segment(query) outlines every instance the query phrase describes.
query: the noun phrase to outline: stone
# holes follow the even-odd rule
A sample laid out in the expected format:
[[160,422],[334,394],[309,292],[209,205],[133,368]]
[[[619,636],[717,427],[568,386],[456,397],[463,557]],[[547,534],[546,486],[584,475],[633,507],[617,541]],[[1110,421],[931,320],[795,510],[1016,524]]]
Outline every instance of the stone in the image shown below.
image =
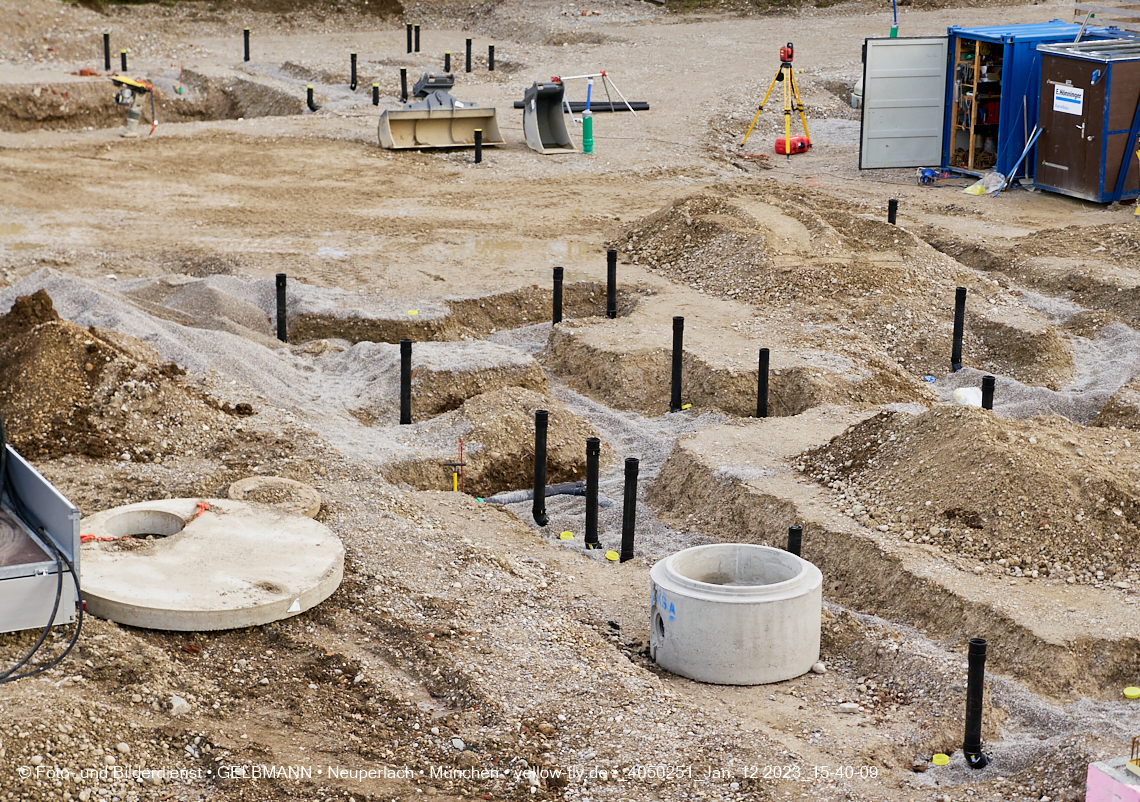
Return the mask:
[[122,754],[130,754],[131,748],[129,744],[125,742],[119,742],[116,747],[117,751]]
[[116,759],[114,755],[108,754],[104,756],[103,760],[106,765],[111,766],[116,765]]
[[37,754],[31,757],[30,761],[29,761],[31,765],[36,766],[40,766],[43,762],[43,757]]
[[851,702],[845,702],[839,704],[836,709],[838,713],[847,714],[859,713],[860,708],[858,704]]
[[811,666],[811,671],[816,674],[822,675],[827,673],[826,665],[822,662],[816,662]]
[[463,750],[458,759],[458,763],[461,767],[470,768],[479,764],[479,758],[472,750]]
[[263,677],[259,682],[260,685],[265,686],[269,685],[270,681],[267,677]]
[[180,716],[191,711],[191,706],[187,700],[177,694],[170,697],[170,711],[172,716]]
[[552,735],[555,731],[555,727],[551,724],[547,722],[543,722],[538,725],[538,731],[544,735],[548,736]]
[[453,747],[458,750],[465,750],[465,743],[459,738],[453,738],[452,743]]

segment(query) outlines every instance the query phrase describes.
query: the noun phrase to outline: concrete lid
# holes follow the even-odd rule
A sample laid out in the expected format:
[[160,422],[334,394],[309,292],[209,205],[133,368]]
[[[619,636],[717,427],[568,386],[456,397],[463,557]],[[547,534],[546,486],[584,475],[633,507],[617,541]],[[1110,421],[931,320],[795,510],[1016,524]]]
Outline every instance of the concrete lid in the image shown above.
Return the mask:
[[82,593],[91,614],[131,626],[182,631],[207,631],[265,624],[305,611],[327,598],[338,587],[343,575],[344,545],[328,528],[310,519],[266,506],[225,499],[173,499],[132,504],[102,512],[82,520],[81,532],[98,538],[157,535],[153,540],[135,539],[127,543],[97,540],[83,544]]

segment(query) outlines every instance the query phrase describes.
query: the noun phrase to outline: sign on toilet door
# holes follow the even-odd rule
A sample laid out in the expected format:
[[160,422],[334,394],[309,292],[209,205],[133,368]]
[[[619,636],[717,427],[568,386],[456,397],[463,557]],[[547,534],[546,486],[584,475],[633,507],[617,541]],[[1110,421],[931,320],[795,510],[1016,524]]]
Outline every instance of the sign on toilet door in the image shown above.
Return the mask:
[[1084,88],[1061,84],[1054,84],[1053,111],[1079,116],[1083,115],[1083,100]]

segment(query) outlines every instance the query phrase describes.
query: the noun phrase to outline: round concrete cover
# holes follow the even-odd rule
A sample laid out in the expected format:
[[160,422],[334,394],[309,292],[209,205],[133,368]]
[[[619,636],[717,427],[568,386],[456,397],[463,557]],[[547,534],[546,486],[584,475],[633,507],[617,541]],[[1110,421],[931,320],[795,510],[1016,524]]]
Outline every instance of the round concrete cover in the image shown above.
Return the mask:
[[[99,538],[132,536],[132,542],[91,541],[83,544],[81,571],[82,594],[90,614],[123,624],[146,628],[185,631],[220,630],[265,624],[297,614],[319,604],[336,590],[343,577],[344,545],[327,527],[308,518],[268,507],[226,499],[172,499],[131,504],[102,512],[81,521],[81,533]],[[149,534],[157,536],[149,542],[143,538]]]

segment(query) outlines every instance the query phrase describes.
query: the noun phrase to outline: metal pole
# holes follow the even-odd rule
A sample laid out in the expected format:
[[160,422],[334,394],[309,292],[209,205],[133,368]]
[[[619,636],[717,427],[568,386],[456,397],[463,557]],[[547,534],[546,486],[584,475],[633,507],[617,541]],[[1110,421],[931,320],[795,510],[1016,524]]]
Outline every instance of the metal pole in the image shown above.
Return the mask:
[[401,372],[400,377],[400,425],[411,424],[411,389],[412,357],[412,339],[400,339]]
[[684,320],[683,316],[674,316],[673,321],[673,340],[670,411],[677,412],[681,410],[682,382],[682,362],[683,342]]
[[466,38],[466,67],[465,71],[468,73],[472,72],[472,38]]
[[964,330],[964,319],[967,289],[963,287],[957,287],[956,291],[953,330],[952,361],[952,372],[958,372],[962,367],[962,345]]
[[553,314],[552,321],[554,325],[562,322],[563,284],[564,268],[556,265],[553,269]]
[[247,27],[243,29],[244,49],[244,62],[250,62],[250,29]]
[[532,510],[533,519],[540,526],[544,527],[550,522],[545,510],[547,435],[549,414],[547,410],[536,410],[535,417],[534,488]]
[[103,32],[104,58],[104,65],[105,71],[109,72],[111,69],[110,44],[110,32]]
[[982,409],[993,410],[993,400],[996,381],[996,377],[992,375],[985,375],[982,379],[982,383],[981,387],[982,393]]
[[286,290],[286,284],[287,278],[285,273],[278,273],[276,276],[276,295],[277,317],[277,339],[282,342],[287,342]]
[[760,348],[759,353],[758,384],[757,407],[756,418],[766,418],[768,414],[769,378],[769,360],[770,352],[768,348]]
[[630,457],[625,460],[625,474],[623,516],[620,562],[624,562],[634,558],[634,543],[636,512],[636,503],[639,462],[637,458]]
[[985,663],[987,651],[987,640],[980,638],[974,638],[969,640],[968,657],[968,677],[965,722],[965,735],[963,743],[963,752],[969,766],[976,769],[984,768],[989,763],[989,759],[982,751],[982,718]]
[[896,225],[898,205],[898,200],[893,198],[888,200],[888,223],[892,225]]
[[797,556],[801,556],[802,546],[802,526],[798,525],[791,525],[788,531],[788,542],[787,551]]
[[617,253],[616,249],[607,249],[607,306],[606,317],[610,319],[616,319],[616,292],[617,270]]
[[598,530],[598,502],[600,447],[600,438],[587,438],[586,443],[586,507],[585,530],[585,545],[587,549],[599,549]]

